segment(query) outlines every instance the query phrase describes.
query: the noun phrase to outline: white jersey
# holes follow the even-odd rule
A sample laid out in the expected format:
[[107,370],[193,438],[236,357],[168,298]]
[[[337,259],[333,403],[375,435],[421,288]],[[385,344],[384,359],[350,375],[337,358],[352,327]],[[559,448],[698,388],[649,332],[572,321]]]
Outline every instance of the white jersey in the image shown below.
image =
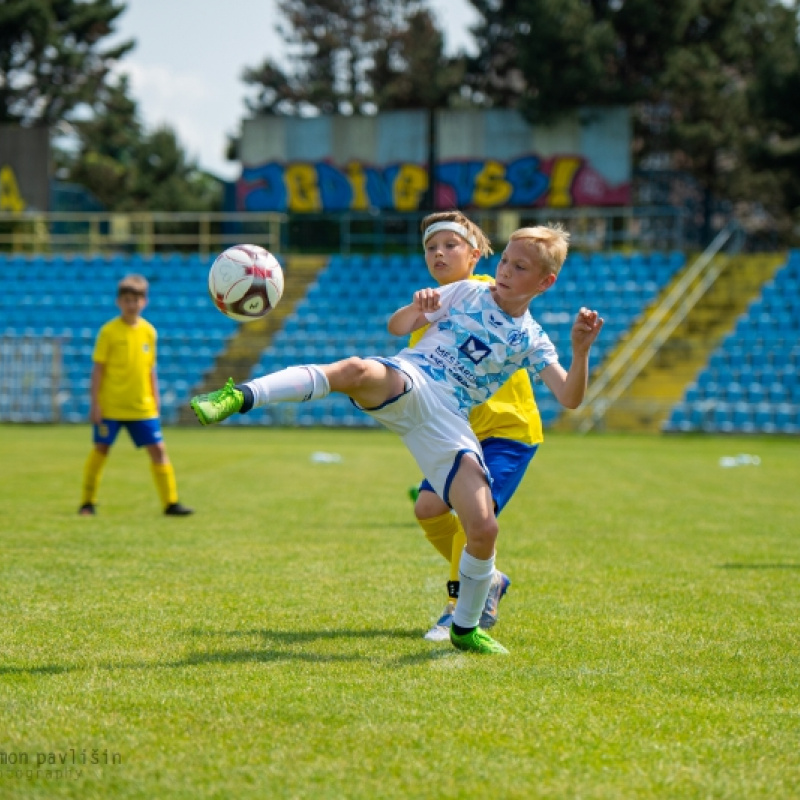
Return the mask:
[[519,369],[527,369],[533,378],[547,366],[558,361],[556,350],[550,339],[527,310],[523,316],[514,318],[502,311],[493,298],[489,284],[467,280],[440,287],[440,309],[426,314],[431,326],[416,346],[403,349],[396,357],[410,362],[433,379],[442,390],[448,393],[460,413],[467,416],[473,407],[486,401]]

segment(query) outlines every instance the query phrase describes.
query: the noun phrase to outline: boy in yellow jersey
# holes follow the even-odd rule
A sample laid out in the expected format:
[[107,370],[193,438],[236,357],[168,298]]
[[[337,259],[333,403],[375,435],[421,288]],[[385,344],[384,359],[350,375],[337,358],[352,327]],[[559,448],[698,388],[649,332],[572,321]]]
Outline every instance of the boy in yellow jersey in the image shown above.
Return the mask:
[[[481,444],[486,465],[493,478],[492,492],[497,514],[504,508],[519,485],[543,437],[541,421],[527,372],[520,369],[491,399],[470,411],[470,425]],[[494,283],[491,277],[473,275],[479,258],[489,256],[492,252],[488,238],[480,228],[458,210],[431,214],[423,219],[421,226],[425,239],[423,243],[426,265],[431,276],[440,286],[469,279]],[[459,590],[459,564],[466,541],[465,533],[458,517],[436,493],[426,478],[411,494],[415,499],[415,515],[427,538],[450,564],[446,605],[439,619],[424,636],[428,641],[448,641]],[[482,629],[490,628],[496,623],[498,605],[511,583],[506,575],[495,569],[490,590],[479,623]],[[427,330],[427,326],[412,333],[409,343],[413,347]]]
[[194,512],[179,502],[174,471],[166,452],[159,417],[159,396],[156,369],[156,329],[140,315],[147,303],[148,282],[143,276],[132,274],[124,277],[118,284],[117,302],[121,315],[102,326],[98,334],[93,355],[90,416],[93,427],[93,448],[85,465],[79,514],[86,516],[95,515],[99,482],[109,451],[122,427],[126,428],[135,446],[146,448],[151,460],[151,469],[165,514],[171,516],[185,516]]

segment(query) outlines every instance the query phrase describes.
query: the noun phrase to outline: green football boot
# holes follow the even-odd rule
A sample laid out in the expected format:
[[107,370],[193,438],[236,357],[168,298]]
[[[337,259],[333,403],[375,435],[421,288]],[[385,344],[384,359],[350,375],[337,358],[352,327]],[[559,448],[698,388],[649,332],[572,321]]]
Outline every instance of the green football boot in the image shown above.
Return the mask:
[[457,634],[451,626],[450,633],[450,640],[454,647],[460,650],[485,655],[494,655],[507,654],[510,652],[506,648],[493,639],[490,635],[480,628],[476,628],[466,634],[462,635]]
[[241,409],[244,401],[244,395],[240,390],[236,389],[232,378],[229,378],[224,387],[219,390],[195,396],[190,400],[190,405],[202,425],[216,424],[229,417]]

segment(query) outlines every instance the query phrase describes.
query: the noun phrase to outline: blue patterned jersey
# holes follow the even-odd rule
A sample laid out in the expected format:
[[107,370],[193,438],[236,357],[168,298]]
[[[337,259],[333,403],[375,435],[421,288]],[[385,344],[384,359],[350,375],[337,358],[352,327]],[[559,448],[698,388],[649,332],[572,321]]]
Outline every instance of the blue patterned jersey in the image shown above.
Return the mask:
[[415,346],[403,349],[397,356],[412,363],[436,381],[438,386],[451,396],[461,413],[467,416],[473,407],[486,401],[519,369],[527,369],[533,378],[546,367],[558,361],[556,350],[550,339],[527,311],[522,317],[511,317],[499,308],[492,295],[488,284],[467,280],[440,287],[441,307],[426,315],[432,325]]

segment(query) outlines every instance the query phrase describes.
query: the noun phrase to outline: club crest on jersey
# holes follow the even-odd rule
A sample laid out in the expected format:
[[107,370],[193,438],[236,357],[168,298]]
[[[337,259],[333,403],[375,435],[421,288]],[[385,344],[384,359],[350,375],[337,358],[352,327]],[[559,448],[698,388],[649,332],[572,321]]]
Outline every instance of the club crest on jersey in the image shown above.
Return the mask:
[[470,336],[467,340],[458,350],[475,364],[478,364],[490,354],[491,350],[486,344],[474,336]]
[[523,338],[523,332],[519,330],[514,330],[509,333],[507,337],[507,341],[508,345],[513,347],[518,345],[522,342]]

